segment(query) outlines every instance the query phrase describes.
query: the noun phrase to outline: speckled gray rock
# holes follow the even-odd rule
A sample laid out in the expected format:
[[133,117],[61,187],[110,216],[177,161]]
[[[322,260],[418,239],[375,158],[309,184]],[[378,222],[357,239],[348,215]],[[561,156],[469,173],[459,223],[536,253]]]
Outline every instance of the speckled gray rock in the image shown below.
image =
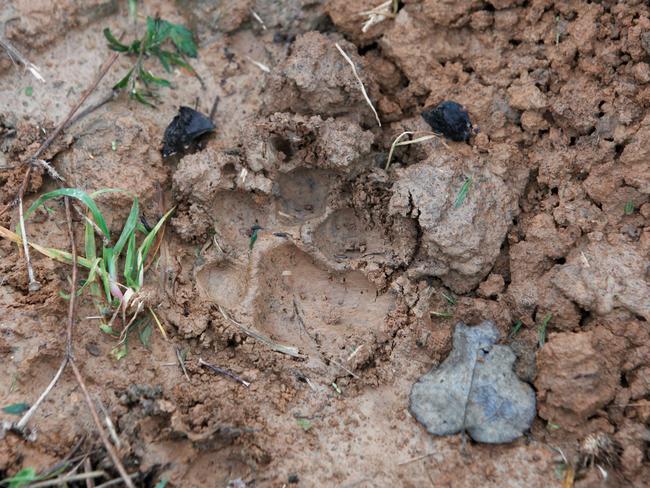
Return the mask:
[[500,335],[493,322],[484,321],[480,325],[470,327],[461,322],[457,324],[453,339],[453,350],[445,361],[437,368],[422,376],[413,386],[410,397],[410,409],[416,419],[424,425],[430,433],[437,435],[450,435],[466,430],[475,441],[487,443],[504,443],[511,442],[528,430],[536,414],[534,390],[520,379],[511,370],[516,357],[508,346],[495,344]]

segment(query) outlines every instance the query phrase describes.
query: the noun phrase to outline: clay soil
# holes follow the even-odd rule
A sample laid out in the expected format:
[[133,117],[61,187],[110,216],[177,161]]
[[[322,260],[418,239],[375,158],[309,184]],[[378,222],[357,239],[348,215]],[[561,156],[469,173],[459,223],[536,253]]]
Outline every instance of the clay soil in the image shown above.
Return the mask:
[[[113,0],[60,1],[2,0],[0,14],[5,36],[44,71],[44,85],[0,55],[0,204],[14,202],[27,159],[76,102],[110,54],[101,31],[106,26],[130,39],[149,14],[189,26],[196,35],[200,54],[192,63],[205,85],[185,71],[175,71],[156,108],[145,107],[122,94],[70,127],[44,155],[73,188],[125,188],[140,198],[144,217],[151,223],[175,205],[158,258],[146,275],[147,298],[168,331],[167,341],[154,329],[147,348],[132,334],[127,356],[118,361],[110,354],[117,341],[100,330],[93,301],[82,296],[77,312],[74,352],[94,400],[105,408],[119,439],[118,453],[138,486],[217,487],[343,486],[348,487],[561,487],[567,470],[558,449],[578,471],[575,487],[650,486],[650,7],[643,1],[404,0],[397,13],[362,32],[363,11],[382,3],[362,0],[144,1],[136,27],[130,22],[125,2]],[[508,445],[481,445],[456,436],[432,437],[408,412],[408,395],[415,380],[448,356],[454,324],[462,320],[469,325],[492,319],[517,355],[516,373],[536,389],[538,414],[528,435]],[[0,393],[3,405],[34,402],[52,378],[64,354],[67,303],[58,293],[69,289],[71,267],[32,253],[40,291],[29,292],[24,258],[14,243],[0,241]],[[87,454],[91,466],[117,478],[74,377],[68,370],[30,422],[33,439],[9,433],[0,442],[0,478],[30,466],[43,473],[71,454]],[[446,99],[464,104],[477,130],[468,144],[434,139],[397,149],[386,171],[390,143],[403,131],[429,131],[419,112]],[[208,113],[217,95],[216,130],[190,155],[162,160],[163,131],[182,104]],[[65,250],[68,246],[64,204],[54,200],[27,225],[31,241]],[[618,455],[580,467],[579,443],[596,432],[613,440]],[[117,235],[128,213],[132,199],[124,193],[106,193],[97,199]],[[121,56],[90,98],[90,104],[106,96],[134,60]],[[26,205],[57,185],[37,168],[27,189]],[[378,112],[380,128],[336,42],[350,55]],[[243,332],[238,323],[278,343],[298,348],[299,358],[285,355]],[[249,388],[200,366],[198,358],[227,369],[251,383]],[[0,225],[14,228],[18,218],[15,206],[0,218]],[[467,196],[458,203],[459,189],[471,178]],[[78,242],[83,240],[83,222],[75,217]],[[185,360],[187,376],[177,364],[177,350]]]

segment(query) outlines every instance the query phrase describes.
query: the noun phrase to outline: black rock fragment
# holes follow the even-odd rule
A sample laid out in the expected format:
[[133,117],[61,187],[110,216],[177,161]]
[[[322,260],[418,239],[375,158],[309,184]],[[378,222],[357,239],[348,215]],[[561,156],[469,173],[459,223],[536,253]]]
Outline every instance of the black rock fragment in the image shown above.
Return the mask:
[[204,134],[214,130],[215,126],[211,119],[203,114],[195,110],[185,106],[181,106],[178,113],[173,119],[166,129],[163,138],[163,146],[162,153],[163,157],[168,157],[174,154],[184,152],[198,138]]
[[440,133],[452,141],[461,142],[469,140],[472,133],[472,124],[465,108],[457,102],[451,101],[444,101],[433,108],[426,110],[421,114],[423,118],[431,127],[436,132]]

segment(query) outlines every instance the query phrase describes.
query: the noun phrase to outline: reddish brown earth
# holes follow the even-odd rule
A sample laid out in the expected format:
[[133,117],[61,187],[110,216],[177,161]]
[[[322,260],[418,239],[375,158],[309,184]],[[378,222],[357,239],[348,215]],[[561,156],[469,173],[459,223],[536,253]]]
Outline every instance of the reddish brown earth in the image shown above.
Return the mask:
[[[191,26],[199,41],[199,58],[193,63],[206,85],[183,72],[173,74],[176,89],[162,89],[162,103],[154,110],[120,96],[70,128],[45,154],[70,185],[88,190],[122,186],[139,195],[149,221],[176,205],[158,261],[146,275],[150,301],[168,329],[169,341],[154,332],[149,350],[132,337],[128,355],[118,362],[109,354],[116,341],[99,330],[91,300],[81,300],[75,339],[76,357],[93,396],[107,408],[121,442],[119,452],[129,472],[141,472],[140,487],[168,478],[171,486],[333,486],[561,487],[564,476],[558,449],[577,466],[579,444],[588,434],[607,433],[621,449],[621,461],[607,467],[607,480],[594,465],[580,470],[575,486],[649,486],[650,457],[650,8],[646,2],[518,0],[403,1],[397,14],[362,32],[363,12],[376,5],[364,0],[216,1],[146,1],[141,12]],[[0,204],[14,200],[28,158],[81,95],[109,54],[101,30],[132,33],[124,2],[108,0],[45,2],[14,0],[0,8],[5,36],[42,68],[47,84],[41,84],[0,55]],[[517,355],[516,373],[536,389],[539,413],[529,436],[503,447],[465,443],[461,437],[433,438],[408,413],[408,394],[414,381],[448,355],[453,325],[460,320],[473,324],[493,319]],[[32,258],[42,290],[28,293],[25,262],[15,245],[0,241],[0,348],[5,372],[0,379],[1,404],[33,403],[51,379],[64,355],[66,304],[58,292],[69,288],[70,268],[37,255]],[[28,466],[44,471],[65,457],[81,438],[94,467],[117,476],[102,447],[77,383],[68,371],[33,418],[34,442],[9,433],[0,443],[0,476],[7,477]],[[462,102],[481,131],[467,144],[433,140],[397,149],[388,172],[384,169],[390,144],[400,132],[429,130],[418,113],[444,100]],[[220,96],[215,132],[200,151],[172,162],[161,160],[161,134],[181,103],[209,112],[214,96]],[[62,202],[55,202],[28,225],[31,240],[54,247],[68,246]],[[97,199],[117,233],[131,205],[127,195],[112,192]],[[383,123],[379,128],[335,42],[352,57]],[[228,317],[300,352],[300,359],[281,354],[245,334]],[[99,101],[131,64],[121,58],[90,98]],[[227,368],[251,383],[250,389],[198,366],[198,358]],[[28,189],[28,203],[56,185],[38,170]],[[453,204],[467,176],[473,181],[463,205]],[[186,354],[189,381],[175,363],[177,347]],[[546,343],[539,348],[538,327],[549,314]],[[2,226],[16,226],[16,210],[0,217]],[[250,230],[256,224],[262,227],[251,251]],[[266,30],[251,16],[251,8],[265,21]],[[523,324],[518,334],[508,336],[519,319]],[[269,66],[268,74],[251,61]]]

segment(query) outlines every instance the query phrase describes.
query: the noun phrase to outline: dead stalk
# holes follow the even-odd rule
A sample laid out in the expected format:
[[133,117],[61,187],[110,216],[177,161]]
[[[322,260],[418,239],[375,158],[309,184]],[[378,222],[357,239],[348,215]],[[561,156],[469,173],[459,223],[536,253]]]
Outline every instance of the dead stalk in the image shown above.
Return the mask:
[[[84,471],[86,474],[92,472],[92,466],[91,461],[89,457],[85,457],[83,462],[84,464]],[[95,484],[93,478],[90,477],[86,479],[86,488],[95,488]]]
[[227,370],[211,364],[206,362],[201,358],[198,359],[198,364],[207,368],[218,374],[225,376],[241,384],[247,388],[249,387],[251,383],[242,379],[242,378]]
[[359,84],[363,95],[367,103],[370,107],[375,117],[380,128],[381,126],[381,122],[379,118],[378,114],[371,101],[367,93],[364,85],[361,79],[358,74],[354,63],[344,50],[340,47],[339,43],[335,43],[335,45],[341,54],[344,58],[350,65],[353,71],[353,73]]
[[44,77],[41,75],[40,70],[37,66],[32,63],[23,55],[7,40],[0,36],[0,44],[5,50],[14,64],[17,61],[21,63],[37,80],[44,83],[45,81]]
[[68,358],[66,354],[58,370],[50,383],[32,406],[16,424],[15,426],[16,430],[23,432],[31,418],[54,387],[63,373],[68,361]]
[[40,289],[41,285],[35,278],[35,277],[30,257],[29,244],[27,238],[27,234],[24,217],[23,200],[25,191],[30,178],[32,167],[29,166],[26,172],[19,191],[18,200],[18,205],[20,228],[24,254],[27,268],[29,282],[28,286],[29,292],[34,292]]
[[269,338],[259,333],[252,330],[235,320],[226,313],[220,305],[217,306],[222,316],[227,320],[235,325],[247,335],[261,342],[269,347],[273,350],[296,358],[304,358],[304,356],[299,353],[299,349],[295,347],[276,343]]
[[29,488],[41,488],[53,486],[67,486],[67,484],[73,481],[77,481],[86,480],[90,478],[96,478],[106,476],[106,472],[102,471],[92,471],[87,473],[71,475],[48,480],[29,484]]

